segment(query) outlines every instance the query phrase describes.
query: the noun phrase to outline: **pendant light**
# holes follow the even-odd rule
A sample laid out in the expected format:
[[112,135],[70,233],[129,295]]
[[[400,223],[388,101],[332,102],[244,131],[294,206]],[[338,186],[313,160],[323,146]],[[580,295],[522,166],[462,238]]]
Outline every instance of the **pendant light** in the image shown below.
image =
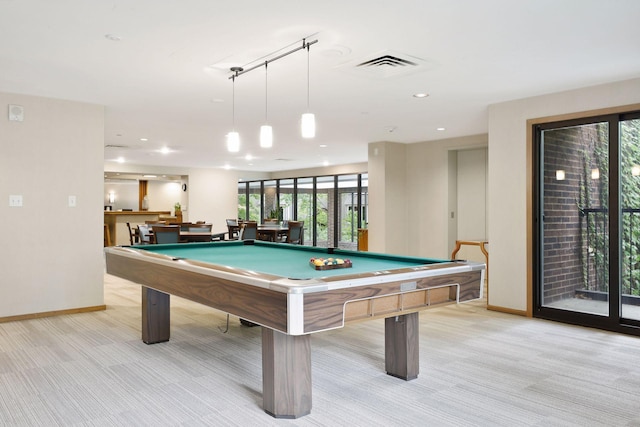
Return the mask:
[[316,125],[315,124],[315,115],[309,111],[310,99],[310,68],[309,64],[310,60],[310,45],[308,42],[306,45],[308,55],[307,56],[307,113],[302,114],[301,123],[301,133],[303,138],[314,138]]
[[226,139],[227,144],[227,148],[229,152],[238,152],[240,148],[240,142],[239,133],[235,131],[235,78],[239,72],[243,70],[241,67],[231,67],[231,71],[235,73],[232,77],[232,131],[227,134]]
[[268,148],[272,147],[273,143],[273,132],[272,128],[268,123],[268,87],[267,68],[269,62],[265,61],[265,124],[261,126],[260,131],[260,146],[264,148]]

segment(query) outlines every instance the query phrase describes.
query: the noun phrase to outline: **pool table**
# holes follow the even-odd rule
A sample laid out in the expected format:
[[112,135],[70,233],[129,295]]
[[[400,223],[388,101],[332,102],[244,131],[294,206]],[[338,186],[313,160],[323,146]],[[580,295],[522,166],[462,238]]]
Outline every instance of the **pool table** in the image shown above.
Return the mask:
[[[173,294],[214,308],[262,326],[263,409],[276,418],[298,418],[311,412],[311,343],[310,334],[342,327],[348,322],[380,318],[385,318],[385,369],[388,374],[407,380],[417,378],[419,368],[419,348],[418,312],[433,306],[472,300],[482,297],[485,265],[480,263],[399,256],[248,240],[205,243],[154,245],[105,248],[107,272],[142,285],[142,340],[148,344],[169,341],[169,295]],[[320,270],[310,264],[311,258],[331,258],[349,259],[352,267]]]

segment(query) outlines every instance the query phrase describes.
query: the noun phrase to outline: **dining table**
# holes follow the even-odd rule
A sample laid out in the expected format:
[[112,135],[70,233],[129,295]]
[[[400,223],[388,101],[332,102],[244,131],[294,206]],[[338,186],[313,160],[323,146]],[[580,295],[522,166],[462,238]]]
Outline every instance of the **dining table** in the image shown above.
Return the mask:
[[[221,241],[225,240],[226,232],[222,232],[198,231],[192,231],[180,230],[180,241],[189,243],[194,242],[202,242]],[[153,243],[153,236],[154,234],[152,229],[149,229],[149,234]]]
[[194,231],[180,231],[180,240],[188,242],[199,242],[220,241],[225,239],[226,232],[214,233],[210,232]]
[[279,241],[279,238],[288,236],[289,228],[290,227],[281,225],[277,223],[266,223],[257,225],[257,234],[259,240],[265,240],[273,242]]

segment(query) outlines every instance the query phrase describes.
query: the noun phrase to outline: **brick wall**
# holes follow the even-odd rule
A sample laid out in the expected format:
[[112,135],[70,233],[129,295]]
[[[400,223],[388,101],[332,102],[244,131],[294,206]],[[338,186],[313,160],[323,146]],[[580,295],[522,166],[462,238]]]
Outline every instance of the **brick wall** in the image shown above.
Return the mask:
[[[586,279],[593,273],[586,270],[594,268],[594,264],[587,262],[594,252],[589,252],[586,240],[586,219],[579,208],[598,208],[599,184],[604,178],[597,180],[591,178],[591,170],[596,167],[594,162],[595,156],[594,149],[597,143],[597,130],[595,126],[590,126],[546,131],[544,137],[544,240],[543,244],[544,266],[543,300],[545,304],[561,299],[574,298],[576,289],[585,289]],[[559,180],[555,174],[560,170],[564,171],[564,180]]]

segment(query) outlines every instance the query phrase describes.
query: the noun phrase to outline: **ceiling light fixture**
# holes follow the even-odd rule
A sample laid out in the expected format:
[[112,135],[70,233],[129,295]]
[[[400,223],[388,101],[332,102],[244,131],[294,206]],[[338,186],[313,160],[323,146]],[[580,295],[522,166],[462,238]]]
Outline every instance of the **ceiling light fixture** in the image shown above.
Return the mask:
[[268,63],[266,60],[264,64],[265,68],[265,124],[261,126],[260,131],[260,146],[264,148],[268,148],[272,147],[273,143],[273,132],[272,128],[268,123],[268,80],[267,73]]
[[429,94],[427,93],[417,93],[413,95],[413,97],[418,98],[425,98],[429,96]]
[[226,139],[227,144],[227,148],[229,152],[238,152],[240,148],[240,142],[239,133],[235,131],[235,79],[239,73],[243,71],[243,67],[231,67],[231,71],[235,74],[231,76],[232,80],[232,131],[227,134]]
[[[310,112],[310,45],[306,43],[307,55],[307,113],[302,114],[301,121],[301,133],[303,138],[314,138],[316,129],[315,116],[314,114]],[[303,49],[305,45],[305,40],[303,40]]]
[[[233,74],[228,78],[234,80],[241,75],[260,67],[265,66],[265,122],[267,118],[267,74],[266,70],[269,63],[285,57],[300,50],[307,49],[307,113],[302,115],[301,126],[301,130],[303,138],[313,138],[315,135],[315,115],[309,112],[310,88],[310,64],[309,55],[310,46],[319,40],[307,41],[306,38],[302,40],[302,45],[298,47],[261,62],[249,68],[235,67],[230,68]],[[261,127],[260,138],[261,147],[270,147],[272,143],[273,134],[271,126],[266,124]],[[239,136],[235,130],[227,134],[227,143],[229,151],[234,152],[239,151]],[[280,52],[276,50],[273,54]]]

